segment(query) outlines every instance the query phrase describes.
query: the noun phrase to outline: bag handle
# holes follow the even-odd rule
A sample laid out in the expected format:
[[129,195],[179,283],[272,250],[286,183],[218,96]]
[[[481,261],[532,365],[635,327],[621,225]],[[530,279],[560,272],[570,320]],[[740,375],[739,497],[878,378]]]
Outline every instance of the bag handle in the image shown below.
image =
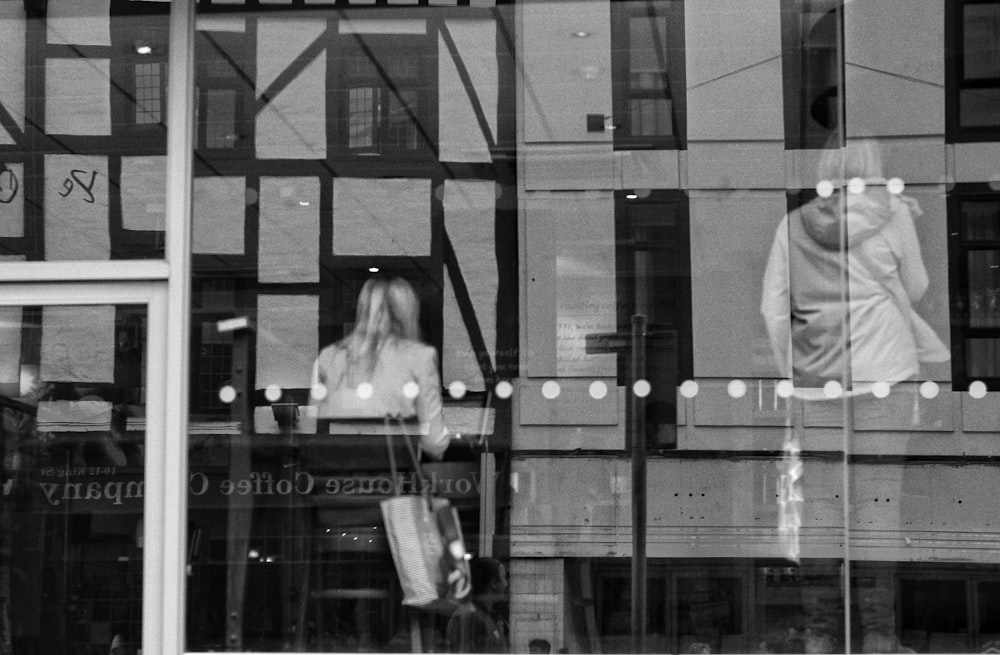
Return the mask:
[[397,497],[402,495],[399,483],[398,468],[392,441],[391,427],[394,421],[400,428],[400,432],[405,442],[406,447],[414,466],[420,488],[420,493],[430,505],[429,485],[425,484],[426,478],[421,467],[420,462],[410,438],[403,428],[405,424],[399,416],[386,415],[384,418],[386,447],[388,452],[391,473],[394,484],[394,492]]

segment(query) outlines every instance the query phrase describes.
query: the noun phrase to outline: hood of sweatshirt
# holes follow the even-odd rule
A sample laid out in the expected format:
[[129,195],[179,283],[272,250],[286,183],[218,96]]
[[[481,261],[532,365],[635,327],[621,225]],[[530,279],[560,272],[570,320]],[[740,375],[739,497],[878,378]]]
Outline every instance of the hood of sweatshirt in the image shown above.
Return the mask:
[[870,186],[862,193],[858,194],[839,191],[826,198],[817,198],[803,206],[800,211],[801,220],[806,233],[820,246],[828,250],[838,250],[841,244],[842,216],[846,225],[847,245],[850,248],[864,241],[881,230],[892,217],[896,200],[882,187]]

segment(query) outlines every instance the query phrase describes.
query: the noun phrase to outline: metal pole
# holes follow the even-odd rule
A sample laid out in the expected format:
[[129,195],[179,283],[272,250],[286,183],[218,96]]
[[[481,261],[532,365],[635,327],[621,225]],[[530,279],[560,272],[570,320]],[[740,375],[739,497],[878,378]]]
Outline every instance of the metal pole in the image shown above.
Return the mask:
[[632,424],[631,436],[632,492],[632,554],[631,577],[631,613],[632,653],[645,653],[647,580],[646,543],[647,511],[646,494],[646,467],[645,398],[635,393],[635,383],[645,377],[645,352],[646,316],[637,314],[632,316],[631,353],[631,396]]

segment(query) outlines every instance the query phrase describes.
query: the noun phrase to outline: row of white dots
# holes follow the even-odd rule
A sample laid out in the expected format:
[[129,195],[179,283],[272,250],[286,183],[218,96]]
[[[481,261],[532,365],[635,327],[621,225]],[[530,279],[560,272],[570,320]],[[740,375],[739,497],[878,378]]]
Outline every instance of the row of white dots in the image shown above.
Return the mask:
[[[742,379],[734,379],[727,384],[727,394],[736,400],[745,396],[748,390],[748,384]],[[560,396],[562,389],[558,381],[550,380],[541,384],[541,396],[552,401]],[[919,385],[919,394],[926,399],[933,399],[940,394],[940,386],[935,381],[925,381]],[[872,383],[867,389],[875,398],[887,398],[891,393],[892,385],[885,381]],[[778,380],[774,388],[778,397],[786,399],[795,395],[795,388],[791,380]],[[840,382],[831,379],[821,389],[825,397],[832,399],[840,398],[844,392]],[[588,387],[589,396],[597,400],[605,398],[609,390],[605,381],[595,380]],[[680,395],[691,400],[698,395],[700,388],[698,382],[686,379],[679,387]],[[457,400],[463,398],[469,389],[463,381],[454,381],[448,385],[449,396]],[[511,398],[514,388],[510,381],[497,382],[493,392],[499,399]],[[650,381],[643,379],[632,384],[632,391],[637,397],[645,398],[652,392]],[[987,385],[981,381],[973,381],[967,391],[972,398],[981,399],[987,395]],[[219,391],[219,399],[226,404],[232,403],[238,394],[232,385],[225,385]],[[269,385],[265,390],[265,398],[271,402],[277,402],[282,397],[283,391],[279,385]],[[355,392],[360,399],[370,399],[374,393],[374,387],[365,381],[356,387]],[[404,384],[402,390],[404,397],[414,400],[419,394],[419,386],[413,381]],[[320,401],[326,398],[328,391],[324,385],[319,384],[311,388],[310,395],[313,400]]]

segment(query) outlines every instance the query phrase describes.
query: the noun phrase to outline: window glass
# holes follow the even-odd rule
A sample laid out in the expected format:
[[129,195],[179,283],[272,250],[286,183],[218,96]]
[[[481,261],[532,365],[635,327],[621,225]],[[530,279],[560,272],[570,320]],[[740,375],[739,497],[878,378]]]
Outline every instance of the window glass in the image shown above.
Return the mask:
[[0,397],[2,465],[0,472],[0,600],[0,623],[5,646],[13,652],[73,653],[91,649],[142,650],[144,530],[147,320],[146,307],[127,305],[2,307]]

